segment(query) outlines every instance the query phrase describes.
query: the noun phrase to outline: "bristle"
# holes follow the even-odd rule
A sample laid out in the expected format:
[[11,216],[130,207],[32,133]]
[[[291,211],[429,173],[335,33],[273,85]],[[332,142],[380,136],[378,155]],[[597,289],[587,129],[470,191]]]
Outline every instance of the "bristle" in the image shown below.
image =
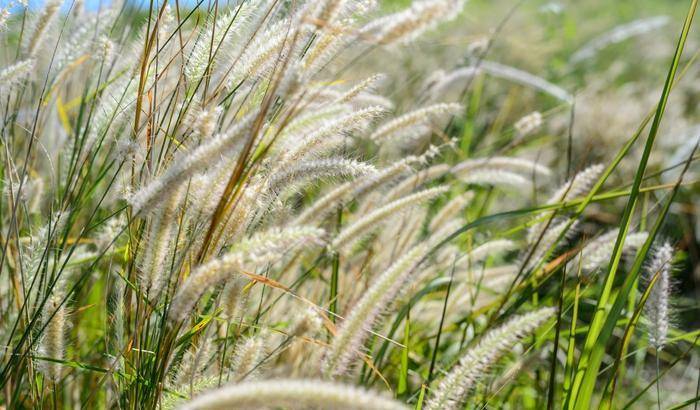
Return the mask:
[[432,219],[429,227],[431,231],[435,232],[447,221],[458,214],[473,198],[474,196],[473,192],[468,191],[452,199],[439,210]]
[[547,255],[561,247],[562,243],[557,241],[560,239],[564,241],[571,239],[577,231],[578,221],[572,221],[566,219],[562,220],[554,220],[543,233],[531,234],[532,238],[529,243],[534,246],[533,250],[526,252],[530,256],[525,267],[528,269],[533,269],[539,264],[548,261],[544,259]]
[[376,170],[372,165],[357,161],[341,158],[331,158],[327,159],[315,160],[300,162],[285,170],[272,175],[268,183],[268,189],[272,192],[279,192],[283,189],[298,186],[304,181],[310,181],[321,180],[327,178],[355,178],[374,173]]
[[63,2],[62,0],[49,0],[31,22],[30,24],[30,28],[25,38],[25,49],[27,54],[34,57],[42,50],[47,40],[47,36],[58,17],[60,8]]
[[526,177],[517,173],[494,168],[484,168],[468,172],[461,173],[458,177],[461,181],[467,184],[482,185],[496,186],[500,185],[507,186],[520,190],[522,193],[531,190],[532,185],[532,181]]

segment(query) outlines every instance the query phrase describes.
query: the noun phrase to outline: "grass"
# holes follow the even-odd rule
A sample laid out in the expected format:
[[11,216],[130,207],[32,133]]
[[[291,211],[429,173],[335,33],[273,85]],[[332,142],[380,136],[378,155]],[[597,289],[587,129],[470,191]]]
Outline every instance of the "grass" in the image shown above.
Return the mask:
[[[452,409],[475,408],[694,408],[700,399],[697,263],[700,259],[697,211],[698,54],[693,23],[698,1],[584,2],[385,1],[378,5],[342,1],[298,2],[271,0],[240,2],[109,4],[100,12],[51,1],[33,10],[14,2],[0,13],[1,210],[0,214],[0,405],[4,408],[379,408]],[[660,243],[671,243],[672,259],[660,261]],[[570,58],[587,45],[592,50],[582,62]],[[673,283],[671,294],[659,294],[659,283]],[[662,332],[663,344],[649,338]]]

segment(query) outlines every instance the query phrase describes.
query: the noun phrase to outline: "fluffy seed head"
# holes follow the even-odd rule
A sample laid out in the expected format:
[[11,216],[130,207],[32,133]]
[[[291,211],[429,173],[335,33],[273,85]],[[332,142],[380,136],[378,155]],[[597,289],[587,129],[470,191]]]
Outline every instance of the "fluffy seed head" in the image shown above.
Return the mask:
[[577,174],[569,181],[563,184],[550,198],[547,203],[565,202],[577,198],[590,190],[597,181],[604,169],[603,165],[599,164],[595,164],[585,169]]
[[659,276],[656,280],[645,304],[643,313],[648,323],[648,331],[649,343],[657,349],[663,349],[667,343],[668,334],[670,323],[672,319],[670,302],[671,284],[671,276],[673,253],[673,248],[667,241],[655,249],[651,260],[646,267],[644,274],[644,279],[649,285],[655,276]]
[[441,103],[425,107],[412,111],[394,119],[379,127],[374,133],[370,135],[369,139],[376,142],[399,139],[407,135],[414,135],[415,128],[424,128],[436,119],[437,117],[449,115],[455,115],[461,112],[463,108],[460,104],[448,103]]
[[354,244],[359,237],[371,230],[377,228],[379,224],[385,222],[388,217],[392,216],[408,207],[428,201],[447,191],[448,187],[443,186],[424,190],[407,196],[391,202],[373,211],[357,220],[343,229],[331,243],[331,248],[338,250]]
[[322,365],[322,373],[328,377],[334,377],[346,372],[352,361],[362,349],[369,331],[381,314],[400,291],[429,249],[426,244],[418,244],[393,264],[383,273],[379,277],[354,307],[350,310],[350,314],[343,322],[333,340]]
[[520,340],[534,331],[556,313],[554,308],[543,308],[532,312],[512,318],[503,325],[488,332],[479,342],[476,346],[468,350],[462,357],[459,362],[441,381],[433,392],[425,408],[429,410],[455,410],[460,408],[464,400],[471,390],[490,368]]
[[543,121],[541,113],[537,111],[535,111],[519,119],[514,125],[514,127],[519,136],[523,137],[531,134],[537,131],[542,125]]
[[206,263],[194,270],[183,284],[171,303],[169,316],[172,321],[178,322],[184,319],[203,293],[243,269],[253,269],[257,265],[262,265],[276,261],[285,253],[297,246],[320,244],[325,233],[322,229],[310,227],[291,227],[282,230],[274,229],[256,235],[250,239],[240,242],[234,246],[229,254]]
[[406,410],[405,406],[391,399],[357,387],[349,386],[318,380],[306,380],[275,379],[271,380],[246,382],[226,386],[203,394],[182,406],[180,410],[198,410],[227,408],[232,409],[244,409],[270,407],[276,407],[292,409],[325,408],[335,408],[349,410],[362,410],[366,409],[383,410]]
[[361,36],[365,36],[380,44],[401,43],[406,43],[410,42],[425,32],[444,22],[454,19],[461,11],[465,2],[461,0],[417,0],[412,3],[411,7],[403,11],[373,21],[361,30]]
[[30,74],[34,67],[35,63],[35,59],[28,59],[16,63],[5,68],[0,71],[0,90],[6,89],[18,84]]

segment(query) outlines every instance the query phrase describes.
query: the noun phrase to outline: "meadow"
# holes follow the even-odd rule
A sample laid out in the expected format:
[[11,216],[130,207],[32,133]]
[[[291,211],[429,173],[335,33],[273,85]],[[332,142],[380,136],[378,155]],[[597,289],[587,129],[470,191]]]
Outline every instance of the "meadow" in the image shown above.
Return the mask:
[[700,36],[695,18],[698,0],[580,1],[510,0],[268,0],[126,1],[2,0],[0,8],[0,409],[612,409],[696,409],[700,402],[700,168],[697,163],[700,140]]

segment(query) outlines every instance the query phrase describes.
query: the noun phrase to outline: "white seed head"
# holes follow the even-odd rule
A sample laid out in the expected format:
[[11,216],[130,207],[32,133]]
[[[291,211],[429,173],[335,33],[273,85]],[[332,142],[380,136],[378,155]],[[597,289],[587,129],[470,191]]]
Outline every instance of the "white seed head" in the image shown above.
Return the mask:
[[656,348],[661,349],[665,347],[667,343],[669,329],[671,326],[672,319],[670,299],[671,293],[671,276],[673,255],[674,251],[672,246],[666,242],[654,249],[652,258],[649,262],[644,271],[644,279],[648,286],[654,277],[659,276],[656,280],[645,304],[643,313],[647,321],[647,327],[650,344]]
[[371,287],[350,311],[349,316],[343,321],[326,354],[322,366],[322,373],[327,377],[334,377],[345,373],[351,365],[354,358],[358,355],[362,348],[371,328],[401,290],[426,254],[429,250],[427,244],[419,244],[410,250],[393,264],[376,279]]
[[199,410],[220,408],[237,409],[245,409],[271,407],[276,408],[298,409],[321,408],[334,408],[350,410],[363,410],[367,409],[382,410],[406,410],[405,406],[390,398],[357,387],[317,380],[307,380],[273,379],[271,380],[246,382],[230,385],[204,393],[182,406],[180,410]]
[[530,334],[556,313],[554,308],[543,308],[532,312],[512,318],[503,325],[488,332],[479,342],[476,346],[468,350],[462,357],[457,365],[452,368],[433,391],[427,403],[425,408],[429,410],[454,410],[459,409],[465,399],[479,380],[485,376],[487,371],[505,354],[511,349],[524,337]]
[[184,319],[192,310],[203,293],[230,277],[244,269],[253,270],[255,266],[273,262],[280,259],[285,253],[299,246],[305,246],[320,245],[325,232],[321,229],[310,227],[291,227],[284,229],[274,228],[266,232],[259,233],[251,238],[240,242],[233,246],[230,253],[206,263],[195,269],[180,287],[171,304],[169,316],[172,321],[178,322]]
[[527,136],[537,131],[542,127],[543,121],[542,115],[539,111],[535,111],[519,119],[514,125],[514,127],[518,135],[521,137]]

